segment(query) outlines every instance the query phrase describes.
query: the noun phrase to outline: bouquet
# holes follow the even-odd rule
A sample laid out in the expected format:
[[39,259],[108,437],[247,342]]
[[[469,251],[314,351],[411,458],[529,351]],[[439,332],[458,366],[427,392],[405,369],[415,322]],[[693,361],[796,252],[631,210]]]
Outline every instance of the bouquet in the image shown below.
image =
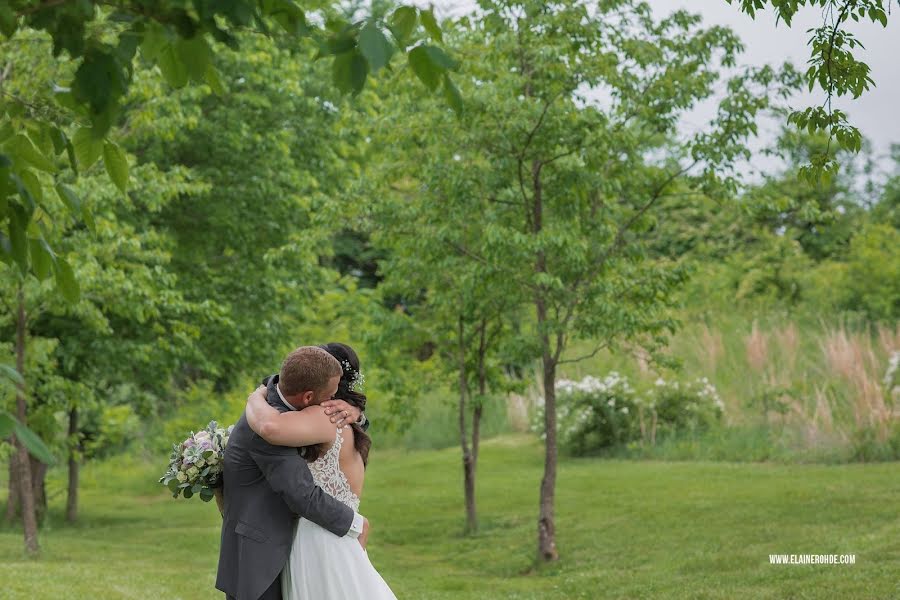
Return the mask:
[[223,512],[222,496],[221,492],[224,451],[233,427],[221,428],[215,421],[211,421],[206,428],[196,433],[192,432],[190,436],[181,443],[174,444],[167,471],[158,481],[167,486],[175,498],[181,495],[188,499],[197,494],[205,503],[216,497],[220,512]]

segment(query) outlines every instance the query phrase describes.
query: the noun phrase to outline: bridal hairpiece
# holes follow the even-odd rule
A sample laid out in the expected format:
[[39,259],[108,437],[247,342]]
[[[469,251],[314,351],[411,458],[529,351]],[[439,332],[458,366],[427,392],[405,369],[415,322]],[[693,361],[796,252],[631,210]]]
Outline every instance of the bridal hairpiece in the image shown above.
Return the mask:
[[350,378],[349,389],[355,392],[360,392],[362,391],[365,379],[363,373],[353,368],[348,360],[344,359],[341,362],[344,371],[353,374]]

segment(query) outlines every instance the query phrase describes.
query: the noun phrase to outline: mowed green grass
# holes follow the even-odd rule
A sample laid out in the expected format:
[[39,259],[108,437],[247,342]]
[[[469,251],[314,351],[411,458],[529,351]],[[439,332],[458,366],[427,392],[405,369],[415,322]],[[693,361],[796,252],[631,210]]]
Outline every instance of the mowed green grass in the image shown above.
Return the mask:
[[[896,463],[839,465],[790,465],[566,459],[561,462],[557,498],[557,525],[560,563],[534,569],[538,485],[542,474],[542,448],[532,437],[504,436],[484,443],[479,471],[480,534],[471,538],[461,535],[462,498],[459,451],[382,451],[373,453],[361,511],[373,522],[370,556],[400,599],[552,598],[777,599],[900,599],[900,466]],[[155,481],[164,464],[164,455],[157,464],[121,459],[90,465],[84,469],[80,524],[64,525],[61,514],[64,501],[62,472],[54,472],[52,514],[41,535],[42,557],[36,560],[23,558],[20,530],[0,529],[0,598],[108,599],[201,599],[222,597],[214,588],[220,519],[213,504],[171,498]],[[856,565],[769,565],[769,553],[856,553]]]

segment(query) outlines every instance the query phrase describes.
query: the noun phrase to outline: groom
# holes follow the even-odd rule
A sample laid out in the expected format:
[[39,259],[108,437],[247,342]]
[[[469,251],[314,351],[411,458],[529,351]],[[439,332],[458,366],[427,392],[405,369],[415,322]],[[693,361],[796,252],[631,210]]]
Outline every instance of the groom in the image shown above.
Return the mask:
[[[306,518],[338,536],[352,536],[365,545],[369,521],[316,486],[306,462],[295,448],[271,445],[251,430],[243,414],[232,430],[224,457],[224,513],[216,588],[226,593],[228,600],[281,600],[280,574],[287,561],[292,539],[294,521],[298,517]],[[311,345],[296,349],[285,358],[279,375],[268,379],[268,403],[281,412],[296,410],[331,399],[337,389],[342,372],[341,364],[325,350]],[[339,411],[337,418],[355,416],[348,404]]]

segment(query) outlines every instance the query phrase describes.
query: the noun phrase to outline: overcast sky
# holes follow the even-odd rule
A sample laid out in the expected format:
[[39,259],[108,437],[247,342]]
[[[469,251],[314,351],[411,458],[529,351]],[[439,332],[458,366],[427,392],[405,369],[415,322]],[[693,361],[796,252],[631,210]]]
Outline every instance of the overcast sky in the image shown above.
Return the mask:
[[[851,22],[851,29],[866,46],[859,54],[860,59],[869,64],[876,87],[857,100],[842,99],[833,104],[848,113],[851,120],[872,143],[877,154],[887,156],[891,143],[900,143],[900,115],[897,110],[900,103],[900,10],[895,6],[886,28],[869,22],[857,24]],[[766,64],[779,65],[788,59],[803,71],[810,53],[806,43],[809,36],[805,31],[822,23],[821,9],[807,8],[796,16],[790,29],[782,23],[777,26],[771,10],[761,13],[753,20],[725,0],[648,0],[660,18],[679,8],[702,14],[705,23],[730,26],[740,37],[746,48],[742,60],[744,64],[762,65]],[[461,14],[472,10],[476,2],[469,0],[434,0],[421,4],[433,4],[437,12],[445,16]],[[824,95],[817,87],[812,93],[798,95],[791,103],[797,108],[823,101]],[[712,116],[713,106],[704,106],[687,118],[689,123],[695,121],[698,126]],[[778,127],[773,124],[763,128],[762,136],[771,139]]]

